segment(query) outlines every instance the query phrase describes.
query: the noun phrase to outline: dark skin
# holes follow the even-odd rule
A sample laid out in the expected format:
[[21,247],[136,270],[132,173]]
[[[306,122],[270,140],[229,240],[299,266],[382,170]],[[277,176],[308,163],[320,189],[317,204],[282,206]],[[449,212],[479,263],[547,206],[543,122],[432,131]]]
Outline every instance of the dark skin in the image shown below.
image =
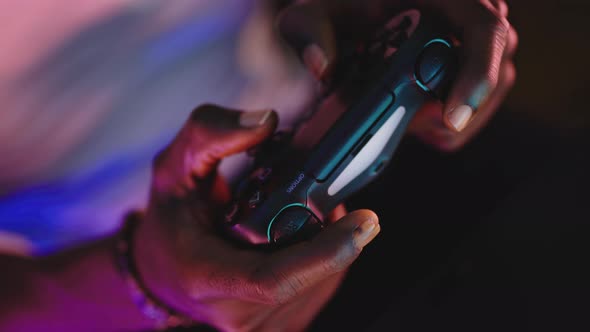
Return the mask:
[[[278,119],[276,113],[269,111],[246,113],[205,104],[195,110],[175,139],[154,159],[151,198],[134,236],[134,258],[140,274],[151,293],[163,302],[200,323],[205,323],[224,331],[301,331],[311,321],[336,290],[347,269],[380,230],[376,215],[367,209],[346,214],[340,207],[329,217],[334,223],[314,239],[276,252],[264,252],[239,248],[220,234],[214,224],[220,220],[221,207],[230,199],[229,190],[224,180],[215,170],[221,159],[254,146],[274,132]],[[52,325],[61,331],[80,331],[94,328],[98,331],[126,329],[137,330],[154,327],[154,323],[141,314],[132,301],[123,279],[115,269],[112,256],[114,238],[109,238],[85,247],[42,258],[17,258],[5,256],[0,259],[0,264],[11,272],[0,276],[4,283],[16,286],[2,290],[0,328],[9,331],[27,331]]]
[[[138,231],[138,236],[144,240],[136,246],[140,272],[146,276],[146,283],[163,301],[188,313],[194,313],[194,319],[206,322],[222,330],[237,331],[285,329],[296,331],[303,328],[335,290],[346,269],[360,253],[362,249],[379,231],[376,215],[369,211],[358,211],[348,214],[312,240],[271,253],[251,250],[240,250],[219,235],[211,221],[221,219],[220,213],[230,197],[226,183],[215,171],[218,162],[228,155],[242,151],[259,143],[275,130],[278,118],[272,111],[262,126],[251,128],[240,127],[241,112],[221,109],[211,105],[198,108],[171,145],[155,158],[152,197],[143,223]],[[147,243],[158,243],[154,247]],[[152,257],[143,261],[141,257]]]
[[[518,43],[518,35],[508,20],[509,9],[505,1],[497,0],[460,0],[456,1],[434,0],[401,1],[379,0],[373,1],[335,0],[308,0],[299,2],[283,10],[280,14],[277,23],[284,37],[291,43],[312,74],[321,82],[329,81],[338,56],[341,40],[364,40],[369,32],[405,7],[429,10],[446,19],[461,41],[463,50],[461,62],[462,66],[446,103],[433,102],[426,105],[413,119],[409,132],[442,151],[450,152],[458,150],[474,137],[491,118],[514,84],[516,75],[513,59]],[[469,106],[471,112],[467,118],[457,113],[466,108],[460,106]]]
[[[133,242],[135,264],[149,291],[163,302],[199,322],[206,323],[223,331],[303,331],[337,290],[348,269],[380,230],[377,216],[370,210],[348,212],[341,206],[331,216],[332,223],[314,239],[276,252],[267,253],[239,248],[219,235],[214,226],[220,219],[219,210],[230,198],[228,186],[215,169],[222,159],[259,144],[275,130],[279,119],[274,112],[243,112],[205,104],[197,108],[173,141],[154,159],[151,194]],[[462,70],[446,105],[434,103],[424,108],[413,121],[410,132],[443,151],[454,151],[470,140],[490,119],[514,82],[515,74],[512,58],[517,44],[516,34],[507,20],[508,8],[503,1],[478,0],[355,1],[312,0],[300,2],[284,10],[278,17],[279,26],[287,41],[304,40],[304,44],[293,45],[311,72],[321,81],[329,81],[331,65],[338,56],[337,41],[351,29],[362,33],[363,22],[385,19],[398,8],[413,5],[437,11],[447,17],[462,37],[465,51]],[[3,284],[16,285],[0,290],[0,329],[8,331],[29,331],[51,327],[61,331],[109,331],[149,329],[154,323],[144,316],[133,303],[122,278],[115,269],[111,255],[113,237],[82,247],[44,258],[0,257],[3,273],[0,277]],[[462,105],[470,107],[469,117],[457,116]]]

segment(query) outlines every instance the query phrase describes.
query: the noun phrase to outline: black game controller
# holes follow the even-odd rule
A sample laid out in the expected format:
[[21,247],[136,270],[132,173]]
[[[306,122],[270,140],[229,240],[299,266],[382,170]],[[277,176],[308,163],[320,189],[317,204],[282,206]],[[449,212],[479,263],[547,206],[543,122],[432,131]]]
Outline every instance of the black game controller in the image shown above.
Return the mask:
[[234,199],[226,212],[222,228],[234,238],[245,244],[261,247],[273,247],[286,245],[309,238],[325,227],[324,220],[327,214],[351,195],[375,179],[388,164],[415,113],[428,101],[445,99],[457,69],[457,45],[444,25],[417,10],[407,10],[396,16],[365,45],[360,45],[346,66],[339,82],[306,120],[292,132],[280,132],[259,147],[255,157],[255,167],[234,189]]

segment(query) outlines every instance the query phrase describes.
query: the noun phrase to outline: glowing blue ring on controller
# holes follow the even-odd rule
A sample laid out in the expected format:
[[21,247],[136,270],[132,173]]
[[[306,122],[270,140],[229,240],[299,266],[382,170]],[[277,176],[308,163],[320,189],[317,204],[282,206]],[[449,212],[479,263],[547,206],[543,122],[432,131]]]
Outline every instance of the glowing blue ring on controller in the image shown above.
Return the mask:
[[[448,48],[452,48],[452,45],[447,40],[439,38],[437,38],[430,41],[423,46],[423,50],[424,49],[429,46],[436,43],[441,43],[448,47]],[[418,79],[416,75],[416,72],[414,72],[414,79],[416,83],[420,88],[426,92],[430,93],[432,91]]]
[[294,204],[290,204],[282,208],[271,220],[268,226],[267,231],[267,236],[269,244],[271,241],[272,243],[271,236],[271,228],[273,224],[277,217],[278,216],[284,211],[289,208],[294,207],[302,207],[306,209],[306,210],[310,210],[304,204],[300,203],[292,203]]
[[435,43],[441,43],[450,48],[452,48],[452,46],[447,40],[439,38],[437,38],[428,42],[423,48],[425,48]]

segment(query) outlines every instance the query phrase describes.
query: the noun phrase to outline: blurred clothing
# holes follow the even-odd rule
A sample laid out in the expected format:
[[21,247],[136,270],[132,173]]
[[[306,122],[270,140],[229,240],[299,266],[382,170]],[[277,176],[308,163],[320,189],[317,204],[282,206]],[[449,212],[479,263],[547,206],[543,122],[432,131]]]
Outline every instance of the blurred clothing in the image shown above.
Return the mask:
[[[282,114],[281,125],[289,125],[300,107],[311,95],[310,79],[277,43],[264,2],[247,0],[115,1],[98,6],[88,2],[55,0],[35,9],[36,4],[29,3],[30,7],[15,2],[2,5],[19,10],[25,18],[29,14],[41,21],[66,9],[69,15],[84,12],[75,23],[57,25],[56,31],[50,30],[43,36],[54,43],[45,42],[49,50],[34,49],[44,56],[36,60],[21,61],[20,70],[2,71],[2,105],[0,128],[0,231],[19,235],[29,240],[35,252],[48,252],[105,234],[118,227],[122,214],[129,209],[144,206],[149,188],[151,160],[173,137],[197,105],[211,103],[244,109],[275,108]],[[235,159],[224,168],[230,174],[233,166],[241,162]],[[12,25],[16,30],[37,26],[31,21],[28,26]]]

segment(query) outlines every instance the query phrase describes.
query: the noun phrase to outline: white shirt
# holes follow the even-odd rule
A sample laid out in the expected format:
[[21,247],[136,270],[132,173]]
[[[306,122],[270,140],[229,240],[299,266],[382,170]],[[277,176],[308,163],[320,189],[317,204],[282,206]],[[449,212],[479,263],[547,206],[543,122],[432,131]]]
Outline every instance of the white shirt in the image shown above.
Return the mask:
[[[34,252],[45,253],[108,233],[119,226],[121,215],[130,208],[143,207],[147,199],[151,161],[154,155],[170,141],[195,107],[203,103],[212,103],[249,110],[274,108],[280,113],[282,126],[288,126],[296,117],[300,108],[312,98],[313,91],[310,77],[289,53],[279,47],[272,29],[272,18],[267,17],[259,2],[243,0],[171,1],[109,1],[91,8],[93,2],[54,0],[44,4],[47,15],[81,16],[73,23],[55,23],[40,14],[36,30],[49,32],[42,46],[32,47],[36,55],[18,62],[19,54],[12,54],[13,66],[0,66],[3,108],[0,129],[0,199],[0,234],[14,234],[28,243]],[[22,12],[22,16],[27,17],[27,7],[16,1],[3,5]],[[14,29],[28,30],[36,24],[30,22]],[[228,161],[222,169],[230,173],[233,166]],[[32,39],[18,45],[35,45],[36,40]]]

